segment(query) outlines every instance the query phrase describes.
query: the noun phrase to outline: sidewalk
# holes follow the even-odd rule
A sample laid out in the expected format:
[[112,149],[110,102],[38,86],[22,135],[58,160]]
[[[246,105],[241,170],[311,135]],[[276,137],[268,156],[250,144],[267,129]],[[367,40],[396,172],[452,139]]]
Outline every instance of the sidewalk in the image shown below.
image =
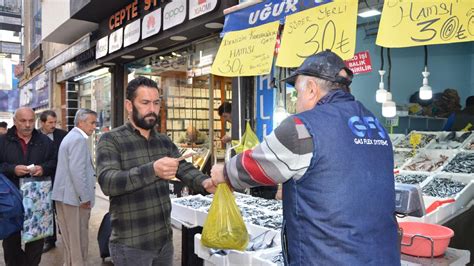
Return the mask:
[[[97,239],[98,230],[103,217],[108,212],[109,206],[108,197],[104,195],[100,189],[100,187],[97,183],[96,188],[96,201],[95,206],[92,210],[89,226],[89,252],[88,265],[93,266],[99,265],[108,266],[113,265],[113,264],[108,257],[103,264],[100,257]],[[56,243],[56,247],[43,255],[40,265],[43,266],[63,266],[63,248],[61,238],[58,234],[58,240]],[[181,232],[179,229],[173,228],[173,240],[175,251],[173,265],[177,266],[181,264]],[[3,249],[0,247],[0,265],[5,265],[3,257]]]

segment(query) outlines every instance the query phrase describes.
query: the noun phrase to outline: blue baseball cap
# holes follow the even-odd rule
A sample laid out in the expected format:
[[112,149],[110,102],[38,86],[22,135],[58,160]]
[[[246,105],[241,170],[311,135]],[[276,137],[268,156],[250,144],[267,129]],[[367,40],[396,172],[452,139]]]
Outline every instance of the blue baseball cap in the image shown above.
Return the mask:
[[[305,59],[301,66],[294,71],[290,76],[282,80],[294,86],[296,79],[298,75],[302,75],[311,76],[323,79],[329,81],[342,84],[348,86],[350,85],[352,81],[353,73],[345,64],[343,60],[336,54],[330,50],[326,50],[312,55]],[[339,75],[339,72],[344,68],[350,78],[344,77]]]

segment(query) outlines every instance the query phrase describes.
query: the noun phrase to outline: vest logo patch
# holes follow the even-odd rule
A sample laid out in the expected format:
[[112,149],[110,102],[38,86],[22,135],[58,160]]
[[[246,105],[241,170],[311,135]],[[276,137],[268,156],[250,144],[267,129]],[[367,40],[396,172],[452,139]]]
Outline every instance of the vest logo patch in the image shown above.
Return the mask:
[[350,129],[355,136],[354,141],[355,144],[370,145],[377,145],[388,146],[388,137],[386,133],[377,118],[370,116],[362,116],[364,117],[356,116],[351,116],[348,121],[348,125]]

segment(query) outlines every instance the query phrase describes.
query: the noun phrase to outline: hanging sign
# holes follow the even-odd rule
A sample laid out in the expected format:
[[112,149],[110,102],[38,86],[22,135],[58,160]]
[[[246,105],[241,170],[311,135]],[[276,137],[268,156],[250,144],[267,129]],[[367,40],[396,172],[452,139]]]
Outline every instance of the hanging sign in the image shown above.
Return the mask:
[[345,61],[345,63],[349,69],[354,73],[352,74],[359,74],[363,73],[372,72],[372,67],[371,62],[370,55],[368,51],[364,51],[362,52],[356,53],[352,59],[348,60]]
[[296,67],[300,66],[304,59],[314,54],[325,50],[330,49],[337,54],[343,59],[349,59],[353,57],[355,49],[357,13],[358,4],[357,0],[335,0],[334,2],[300,12],[287,17],[277,60],[276,65],[282,67]]
[[224,27],[222,33],[226,33],[232,31],[241,30],[265,24],[271,22],[279,20],[283,23],[286,16],[327,3],[332,2],[332,0],[269,0],[250,6],[244,9],[229,14],[225,16]]
[[105,36],[97,41],[96,46],[96,59],[100,58],[106,55],[108,51],[108,36]]
[[111,33],[109,37],[109,53],[111,53],[121,49],[123,41],[123,28],[121,28]]
[[214,10],[217,6],[218,1],[216,0],[189,0],[189,19],[191,20],[198,17],[210,12]]
[[156,34],[160,31],[161,25],[161,8],[158,9],[148,14],[143,18],[142,25],[142,39],[145,39]]
[[124,42],[123,46],[126,47],[137,42],[139,42],[138,41],[140,37],[140,19],[139,19],[125,26],[124,33]]
[[166,30],[176,26],[184,22],[186,18],[187,7],[187,3],[186,0],[172,0],[169,4],[164,7],[163,14],[163,30]]
[[270,134],[273,130],[273,114],[275,98],[275,92],[274,85],[272,81],[273,74],[269,73],[271,74],[260,76],[255,76],[256,92],[256,130],[256,134],[260,142],[264,141],[264,137]]
[[212,67],[211,74],[230,77],[243,76],[255,76],[268,74],[271,69],[275,44],[279,25],[278,21],[246,30],[230,32],[225,35],[222,41]]
[[440,0],[434,1],[406,0],[402,1],[398,0],[385,0],[377,37],[376,44],[380,46],[394,48],[438,44],[474,41],[474,8],[472,0]]

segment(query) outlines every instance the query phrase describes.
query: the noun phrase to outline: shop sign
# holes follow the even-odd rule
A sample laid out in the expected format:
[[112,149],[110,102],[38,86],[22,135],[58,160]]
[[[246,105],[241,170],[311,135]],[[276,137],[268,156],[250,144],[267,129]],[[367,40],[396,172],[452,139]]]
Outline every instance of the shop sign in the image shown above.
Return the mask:
[[160,31],[161,25],[161,8],[158,9],[148,14],[143,18],[142,23],[142,39],[145,39],[156,34]]
[[432,1],[406,0],[404,1],[384,1],[384,5],[382,13],[377,37],[376,44],[380,46],[394,48],[463,42],[470,42],[474,41],[474,9],[472,0],[454,0]]
[[189,19],[191,20],[195,18],[203,15],[212,11],[216,8],[217,4],[217,0],[189,0]]
[[199,66],[201,66],[199,67],[211,65],[213,63],[214,55],[212,54],[208,54],[210,55],[200,56],[199,62]]
[[316,53],[329,49],[345,60],[353,57],[355,51],[357,20],[358,1],[353,0],[349,1],[339,0],[333,2],[300,12],[294,14],[287,17],[285,23],[285,27],[282,34],[281,45],[279,49],[279,54],[276,61],[276,65],[282,67],[299,67],[306,58]]
[[15,77],[19,77],[23,75],[24,73],[24,67],[23,63],[19,63],[19,64],[14,65],[14,73]]
[[279,20],[283,23],[286,16],[314,7],[332,2],[332,0],[269,0],[251,6],[239,11],[234,12],[227,15],[226,14],[224,26],[222,33],[226,33],[232,31],[241,30],[254,27]]
[[268,75],[256,76],[256,106],[257,104],[256,113],[256,134],[260,142],[262,142],[264,137],[268,135],[272,132],[273,128],[273,121],[274,97],[275,91],[271,84],[272,76],[274,75],[270,74]]
[[23,86],[20,90],[20,100],[19,104],[22,108],[24,106],[28,107],[35,108],[48,104],[49,100],[49,79],[47,73],[43,72],[32,79]]
[[230,32],[225,35],[221,43],[212,67],[212,74],[216,75],[229,77],[246,76],[251,76],[264,75],[270,73],[273,62],[274,53],[273,48],[275,46],[277,34],[280,22],[276,21],[269,23],[250,29]]
[[88,33],[86,36],[82,38],[78,41],[70,46],[65,50],[50,60],[45,64],[45,67],[47,71],[51,70],[70,60],[76,56],[90,48],[90,36]]
[[345,63],[349,69],[354,73],[352,74],[358,74],[363,73],[372,72],[372,67],[371,62],[370,55],[368,51],[364,51],[362,52],[356,53],[352,59],[348,60],[345,61]]
[[106,55],[107,55],[108,49],[108,36],[105,36],[97,41],[96,48],[96,59],[100,58]]
[[125,26],[124,33],[124,47],[126,47],[137,42],[140,38],[140,19],[137,20]]
[[76,57],[76,61],[72,62],[69,62],[61,66],[62,71],[60,76],[58,75],[57,81],[60,82],[79,75],[87,71],[96,66],[96,61],[94,60],[95,56],[95,50],[90,49],[85,52],[81,54]]
[[21,45],[20,43],[6,42],[0,41],[0,53],[13,54],[21,54]]
[[121,49],[122,48],[123,32],[123,28],[121,28],[111,33],[109,39],[109,53],[112,53]]
[[186,0],[174,0],[164,7],[163,16],[163,30],[166,30],[176,26],[184,22],[186,15],[187,7]]

